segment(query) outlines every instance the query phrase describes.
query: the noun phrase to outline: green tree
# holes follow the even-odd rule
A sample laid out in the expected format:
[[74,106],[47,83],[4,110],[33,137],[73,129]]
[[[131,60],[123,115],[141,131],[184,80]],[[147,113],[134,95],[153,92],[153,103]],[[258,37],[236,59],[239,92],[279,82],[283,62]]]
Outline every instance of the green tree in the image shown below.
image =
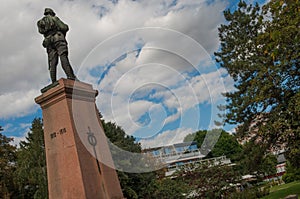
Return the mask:
[[45,154],[44,137],[43,126],[42,122],[40,118],[33,119],[32,125],[30,131],[27,136],[25,141],[20,142],[20,147],[17,153],[17,161],[16,180],[21,193],[20,198],[32,198],[43,199],[48,197],[47,179]]
[[243,175],[250,174],[255,175],[258,177],[266,176],[276,174],[276,170],[277,160],[276,156],[270,153],[266,153],[266,149],[265,147],[258,144],[255,141],[251,140],[253,141],[246,142],[242,147],[242,152],[238,155],[236,163],[237,163],[237,168]]
[[187,194],[192,198],[228,198],[229,194],[236,192],[236,188],[235,185],[240,181],[241,177],[234,167],[227,165],[214,165],[214,166],[207,164],[202,164],[190,169],[184,169],[180,171],[176,174],[177,176],[176,181],[182,181],[186,183],[190,186],[190,192]]
[[[218,157],[224,155],[230,158],[231,159],[235,160],[237,155],[241,152],[242,149],[240,145],[237,141],[234,135],[232,135],[223,130],[221,130],[220,135],[217,141],[214,146],[211,150],[207,157]],[[205,150],[203,144],[207,133],[212,133],[217,130],[206,131],[208,130],[200,130],[195,133],[187,135],[184,139],[185,142],[190,141],[196,141],[198,146],[201,150]],[[216,133],[214,134],[218,134],[220,133]]]
[[[16,188],[14,184],[13,178],[13,174],[15,170],[16,152],[16,147],[11,145],[10,142],[14,139],[10,138],[9,138],[4,135],[0,133],[0,198],[6,199],[7,198],[11,198],[16,192],[15,190]],[[0,131],[3,131],[2,127],[0,125]]]
[[184,138],[184,142],[196,141],[199,148],[200,146],[201,148],[201,145],[203,142],[205,138],[207,131],[208,130],[200,130],[194,133],[190,134],[189,134]]
[[189,185],[180,178],[176,178],[172,179],[168,178],[163,178],[165,179],[158,180],[156,184],[156,189],[152,196],[152,198],[169,199],[181,199],[186,198],[186,197],[191,191],[191,189]]
[[[156,172],[142,173],[132,173],[117,171],[120,182],[124,196],[124,197],[133,199],[136,198],[153,198],[152,196],[156,188]],[[139,153],[141,152],[141,148],[140,144],[135,142],[135,138],[132,136],[127,136],[124,130],[115,124],[110,122],[106,122],[102,120],[102,124],[106,135],[111,142],[115,145],[122,149],[130,152]],[[139,164],[140,163],[133,160],[128,160],[128,157],[124,157],[124,161],[120,162],[125,166],[129,167],[133,165]],[[111,149],[112,155],[114,155],[115,151]]]
[[241,145],[238,143],[235,136],[230,134],[223,130],[219,138],[212,151],[212,155],[213,157],[217,157],[223,155],[224,155],[233,160],[235,160],[237,155],[242,151]]
[[276,156],[270,153],[266,155],[263,158],[262,163],[260,167],[260,171],[262,172],[264,176],[267,176],[276,174],[276,170],[277,160]]
[[229,10],[224,11],[224,15],[227,23],[220,26],[219,31],[219,36],[221,44],[220,50],[215,53],[216,59],[220,66],[226,69],[235,82],[235,91],[225,93],[228,104],[226,108],[225,122],[239,125],[237,134],[242,137],[249,134],[256,135],[252,138],[260,142],[260,145],[266,145],[265,149],[270,149],[270,147],[279,147],[286,146],[289,161],[295,166],[300,168],[299,158],[300,152],[299,148],[300,132],[299,118],[300,113],[299,103],[300,75],[299,58],[300,40],[300,1],[278,0],[271,0],[261,9],[259,5],[248,5],[243,1],[239,2],[237,10],[232,12]]
[[286,172],[283,176],[283,178],[282,178],[285,183],[289,183],[295,181],[299,181],[300,179],[300,168],[296,168],[292,166],[290,162],[287,162],[286,167]]
[[102,120],[102,124],[106,135],[112,143],[121,148],[124,150],[132,152],[141,152],[141,148],[140,144],[135,142],[135,138],[132,136],[128,136],[121,127],[117,126],[115,123],[107,122],[106,122]]

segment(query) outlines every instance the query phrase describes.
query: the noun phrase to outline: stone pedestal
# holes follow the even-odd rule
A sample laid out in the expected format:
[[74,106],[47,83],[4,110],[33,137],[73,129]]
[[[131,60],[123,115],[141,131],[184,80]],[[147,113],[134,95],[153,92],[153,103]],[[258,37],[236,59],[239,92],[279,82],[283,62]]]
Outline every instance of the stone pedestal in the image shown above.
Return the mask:
[[95,103],[95,98],[97,95],[97,91],[93,89],[91,85],[85,83],[64,79],[59,79],[59,84],[40,95],[34,100],[42,107],[43,117],[47,167],[49,199],[98,199],[124,198],[123,196],[117,174],[113,168],[113,163],[105,135],[103,130]]

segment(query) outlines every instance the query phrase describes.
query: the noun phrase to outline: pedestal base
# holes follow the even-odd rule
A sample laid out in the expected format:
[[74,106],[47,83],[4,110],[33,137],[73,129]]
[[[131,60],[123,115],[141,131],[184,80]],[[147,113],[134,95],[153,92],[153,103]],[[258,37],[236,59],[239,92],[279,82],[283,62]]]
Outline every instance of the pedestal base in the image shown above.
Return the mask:
[[[44,130],[48,180],[49,198],[54,199],[88,198],[93,199],[99,198],[100,199],[123,198],[123,196],[117,174],[115,170],[103,164],[101,160],[105,159],[105,162],[110,161],[110,167],[113,163],[109,149],[95,104],[95,98],[98,92],[92,89],[92,86],[88,84],[65,79],[59,79],[58,85],[46,91],[35,99],[37,103],[41,106],[43,113]],[[74,106],[76,110],[74,113]]]

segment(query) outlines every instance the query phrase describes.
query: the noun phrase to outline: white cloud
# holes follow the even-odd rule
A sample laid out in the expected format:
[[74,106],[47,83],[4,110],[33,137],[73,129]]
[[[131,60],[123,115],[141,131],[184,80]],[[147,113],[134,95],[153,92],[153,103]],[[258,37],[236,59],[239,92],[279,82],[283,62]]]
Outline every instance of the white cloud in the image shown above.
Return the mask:
[[173,144],[183,142],[183,139],[189,134],[193,133],[193,130],[188,128],[179,128],[175,130],[170,130],[166,131],[163,133],[159,134],[153,138],[147,139],[143,139],[139,141],[144,149],[146,148],[150,148],[155,147],[164,146]]
[[226,131],[230,134],[235,134],[236,132],[236,127],[233,128],[229,130]]
[[[143,127],[137,121],[146,111],[151,115],[161,114],[161,124],[170,123],[181,117],[183,113],[201,103],[219,101],[220,93],[224,91],[223,82],[227,86],[231,84],[228,77],[220,79],[217,73],[221,72],[224,76],[224,71],[213,68],[211,73],[204,74],[208,67],[214,66],[209,55],[219,47],[217,27],[223,20],[222,11],[225,7],[224,1],[214,1],[208,4],[206,1],[178,0],[176,5],[172,5],[172,0],[137,1],[123,0],[116,3],[104,0],[91,0],[87,1],[79,0],[70,1],[58,0],[51,1],[33,0],[11,0],[2,3],[0,10],[0,25],[1,29],[0,38],[0,63],[1,67],[0,80],[0,118],[5,119],[23,116],[36,111],[37,107],[33,99],[39,94],[39,90],[50,82],[47,67],[47,54],[41,45],[43,37],[37,31],[36,22],[42,17],[44,8],[52,7],[59,17],[69,25],[70,29],[67,35],[70,53],[70,60],[75,71],[81,80],[91,83],[100,91],[97,103],[105,119],[115,121],[125,129],[127,133],[131,134]],[[89,71],[95,66],[102,67],[102,73],[90,75]],[[119,60],[108,70],[109,65],[124,54],[128,54],[123,60]],[[98,81],[104,70],[108,72],[98,86]],[[58,65],[59,77],[65,76]],[[153,100],[151,101],[142,97],[148,94]],[[198,71],[199,75],[188,75],[194,71]],[[169,115],[166,109],[172,109],[173,113]],[[141,52],[132,51],[140,48]],[[156,92],[151,93],[154,87]],[[154,124],[150,122],[148,127]]]
[[11,145],[19,147],[21,141],[26,141],[26,139],[27,133],[22,136],[22,137],[13,136],[9,137],[14,139],[10,142]]
[[171,115],[165,119],[165,124],[167,124],[171,122],[175,121],[182,115],[182,111],[180,110],[183,108],[179,107],[178,108],[176,113]]
[[36,111],[37,110],[37,106],[34,102],[34,98],[38,95],[39,91],[35,90],[30,90],[28,91],[21,91],[6,93],[7,94],[0,95],[0,107],[1,113],[0,118],[3,119],[11,117],[20,117]]
[[[25,141],[29,131],[30,131],[31,123],[20,123],[15,125],[11,123],[7,123],[3,128],[3,133],[10,138],[14,138],[13,139],[10,143],[10,144],[18,147],[20,142],[23,141]],[[18,133],[18,135],[15,134]]]
[[[139,65],[135,67],[135,64],[142,54],[139,57],[133,56],[131,54],[111,68],[99,85],[100,93],[99,99],[106,99],[98,103],[101,111],[105,119],[115,122],[124,128],[125,132],[131,134],[143,127],[136,122],[140,117],[149,111],[150,107],[154,105],[152,100],[159,99],[159,103],[164,110],[165,116],[160,123],[167,124],[173,122],[182,116],[184,113],[193,108],[195,113],[199,111],[198,104],[208,103],[216,106],[223,98],[222,93],[232,89],[232,81],[224,69],[220,69],[206,74],[190,76],[182,73],[183,69],[176,69],[169,65],[153,64]],[[195,122],[195,124],[199,124],[200,116],[200,112],[192,118]],[[212,117],[216,119],[216,108],[213,109]],[[151,135],[158,133],[162,129],[157,129],[156,133],[152,132]],[[168,116],[168,112],[173,109],[172,114]],[[131,60],[132,68],[129,63]],[[161,109],[156,110],[161,112]],[[187,119],[182,120],[187,122]]]
[[154,104],[148,101],[142,100],[137,100],[139,101],[135,101],[131,103],[129,103],[129,112],[130,112],[129,114],[134,116],[133,121],[135,121],[139,119],[145,112],[149,110],[150,107],[154,105]]

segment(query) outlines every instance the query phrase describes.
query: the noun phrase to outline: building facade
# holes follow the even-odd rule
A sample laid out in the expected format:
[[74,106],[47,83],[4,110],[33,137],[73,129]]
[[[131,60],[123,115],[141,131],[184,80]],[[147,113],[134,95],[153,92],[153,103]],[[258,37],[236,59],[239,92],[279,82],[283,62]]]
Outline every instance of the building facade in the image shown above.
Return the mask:
[[225,164],[229,164],[231,163],[230,159],[226,158],[226,156],[216,157],[217,158],[204,159],[205,155],[201,154],[200,150],[197,145],[197,142],[194,141],[190,142],[184,142],[171,145],[164,146],[146,149],[142,151],[148,154],[156,159],[161,162],[164,166],[166,170],[165,176],[170,176],[176,171],[183,168],[190,167],[196,167],[201,164],[207,163],[211,165]]

